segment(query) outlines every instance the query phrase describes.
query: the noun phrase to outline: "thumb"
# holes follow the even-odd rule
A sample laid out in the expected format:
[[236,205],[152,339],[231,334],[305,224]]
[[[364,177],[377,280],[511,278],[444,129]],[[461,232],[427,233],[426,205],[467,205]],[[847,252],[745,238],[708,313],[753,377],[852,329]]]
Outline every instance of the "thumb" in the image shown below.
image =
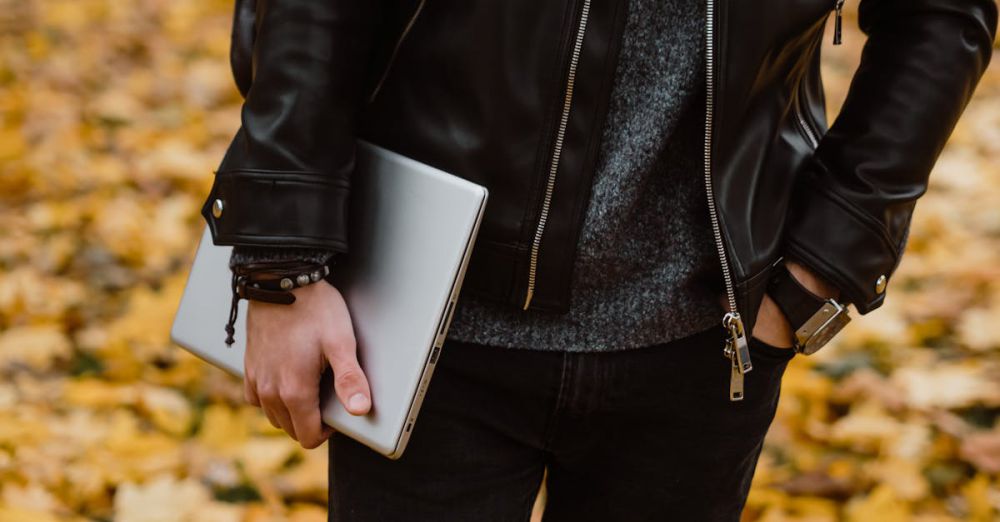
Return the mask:
[[325,350],[333,373],[335,391],[338,399],[351,415],[362,415],[369,412],[372,404],[369,383],[357,359],[356,344],[352,339],[334,343]]

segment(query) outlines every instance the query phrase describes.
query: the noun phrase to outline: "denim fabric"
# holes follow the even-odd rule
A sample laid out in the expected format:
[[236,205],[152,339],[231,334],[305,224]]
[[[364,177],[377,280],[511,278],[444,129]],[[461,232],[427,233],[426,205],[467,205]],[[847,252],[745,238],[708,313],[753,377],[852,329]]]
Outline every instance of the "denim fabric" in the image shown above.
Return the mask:
[[447,340],[407,449],[398,461],[389,460],[345,436],[335,434],[330,443],[330,521],[527,521],[544,475],[547,489],[545,521],[664,521],[737,521],[743,508],[765,434],[775,414],[783,371],[796,353],[751,339],[753,370],[746,375],[746,399],[735,403],[728,399],[729,361],[721,354],[725,333],[720,326],[687,337],[643,348],[606,352],[558,352],[539,350],[515,350],[460,341]]

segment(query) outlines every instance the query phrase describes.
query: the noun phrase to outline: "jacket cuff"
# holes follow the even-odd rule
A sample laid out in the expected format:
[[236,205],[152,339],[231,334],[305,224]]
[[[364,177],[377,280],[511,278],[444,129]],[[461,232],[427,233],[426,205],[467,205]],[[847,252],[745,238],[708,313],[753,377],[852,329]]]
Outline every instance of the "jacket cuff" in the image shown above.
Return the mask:
[[237,246],[232,249],[229,264],[230,268],[251,263],[273,262],[294,260],[313,263],[326,264],[338,254],[329,250],[309,248],[291,247],[267,247]]
[[883,303],[888,280],[899,263],[902,249],[893,244],[888,233],[861,210],[839,195],[818,185],[810,173],[804,173],[800,188],[790,206],[784,249],[787,256],[795,258],[841,290],[842,300],[852,303],[862,315],[879,307]]
[[201,214],[209,226],[216,245],[268,246],[317,248],[339,252],[347,252],[347,220],[349,185],[346,180],[317,173],[251,170],[217,172],[212,188],[201,209]]

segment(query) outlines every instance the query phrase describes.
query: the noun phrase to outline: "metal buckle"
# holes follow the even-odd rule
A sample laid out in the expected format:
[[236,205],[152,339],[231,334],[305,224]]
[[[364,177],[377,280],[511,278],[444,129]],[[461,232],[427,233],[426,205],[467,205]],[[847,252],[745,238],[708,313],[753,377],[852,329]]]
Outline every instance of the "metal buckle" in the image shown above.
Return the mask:
[[823,306],[798,329],[795,334],[795,350],[804,355],[811,355],[824,346],[851,321],[847,308],[832,299],[827,299]]

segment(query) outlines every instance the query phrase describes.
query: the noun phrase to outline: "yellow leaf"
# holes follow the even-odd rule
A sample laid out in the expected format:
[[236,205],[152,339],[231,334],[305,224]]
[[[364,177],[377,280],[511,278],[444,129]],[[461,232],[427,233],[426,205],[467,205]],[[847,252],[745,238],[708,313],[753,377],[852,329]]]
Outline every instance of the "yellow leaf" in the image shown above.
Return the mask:
[[184,396],[175,390],[151,386],[143,386],[139,391],[139,405],[148,415],[154,424],[169,434],[176,436],[185,435],[189,428],[193,417],[190,404]]
[[288,522],[324,522],[328,520],[328,511],[315,505],[305,504],[295,504],[292,507],[288,517]]
[[136,403],[137,393],[135,386],[131,384],[115,384],[95,378],[85,378],[66,381],[63,386],[63,398],[69,404],[91,408],[115,408]]
[[210,448],[221,451],[235,451],[244,444],[249,436],[248,421],[244,415],[223,405],[214,404],[207,407],[203,413],[203,417],[198,436],[200,442]]
[[288,496],[294,494],[300,498],[307,497],[318,502],[326,502],[328,487],[328,478],[327,474],[328,464],[327,448],[325,443],[318,448],[311,450],[301,450],[304,459],[292,468],[278,475],[276,482],[277,489]]
[[23,365],[39,371],[48,369],[57,359],[68,359],[71,353],[71,345],[69,340],[57,325],[40,325],[36,326],[15,327],[0,334],[0,368],[5,368],[14,365]]
[[27,147],[23,136],[19,129],[6,129],[0,128],[0,163],[5,163],[19,159],[24,153]]
[[909,522],[911,518],[911,512],[907,504],[896,497],[891,488],[884,485],[879,485],[866,497],[849,503],[846,510],[847,522]]
[[838,420],[831,428],[831,441],[851,447],[858,451],[874,452],[883,447],[884,443],[897,437],[902,428],[900,422],[887,414],[882,407],[876,403],[868,401],[853,406],[849,414]]
[[919,367],[901,368],[893,374],[892,381],[904,391],[911,407],[923,409],[936,408],[961,408],[983,403],[990,405],[1000,404],[1000,383],[990,375],[975,361],[968,360],[956,363],[943,363],[928,367]]
[[918,463],[911,460],[893,459],[888,461],[874,462],[868,468],[868,472],[876,483],[880,483],[892,489],[895,496],[900,499],[910,501],[918,501],[929,493],[929,485],[922,473],[922,468]]
[[159,475],[143,485],[131,481],[123,483],[116,492],[114,500],[115,522],[198,522],[205,520],[198,515],[211,501],[211,496],[209,491],[195,479],[178,480],[171,475]]
[[289,436],[285,436],[259,437],[252,437],[239,447],[239,455],[249,475],[256,478],[271,477],[292,456],[302,451],[297,442]]
[[976,475],[974,479],[964,485],[962,489],[962,494],[967,503],[968,509],[968,520],[971,522],[996,522],[998,512],[995,504],[996,498],[997,492],[991,489],[990,481],[987,475],[981,473]]
[[10,507],[0,504],[0,522],[61,522],[59,517],[49,513],[28,509],[14,507]]

